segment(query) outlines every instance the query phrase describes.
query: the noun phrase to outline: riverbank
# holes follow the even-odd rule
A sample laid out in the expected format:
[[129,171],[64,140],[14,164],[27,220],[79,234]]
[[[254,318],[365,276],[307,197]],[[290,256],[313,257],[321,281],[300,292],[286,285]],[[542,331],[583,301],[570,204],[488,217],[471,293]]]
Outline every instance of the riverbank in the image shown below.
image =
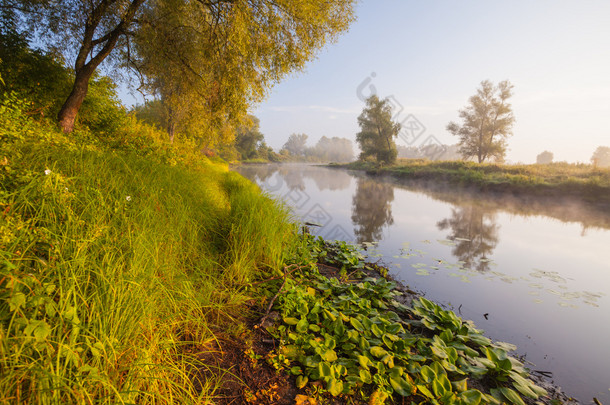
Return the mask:
[[397,178],[418,181],[428,181],[481,191],[503,194],[525,195],[543,197],[559,197],[566,196],[597,204],[610,204],[610,168],[595,168],[590,165],[579,164],[556,163],[544,165],[515,165],[481,164],[457,161],[437,162],[401,159],[397,164],[380,168],[375,164],[368,162],[354,162],[347,164],[332,164],[328,167],[362,170],[374,174],[387,174]]
[[291,221],[287,209],[261,194],[258,188],[217,160],[211,160],[182,144],[169,145],[153,128],[134,123],[118,132],[100,134],[82,130],[67,136],[55,129],[53,125],[35,121],[22,113],[19,102],[7,101],[0,105],[0,372],[0,403],[208,403],[215,399],[232,366],[217,369],[209,356],[223,349],[220,342],[232,342],[246,330],[251,308],[262,300],[262,291],[251,286],[279,275],[285,257],[291,257],[298,245],[297,226]]
[[[263,355],[277,368],[286,370],[291,374],[302,403],[358,403],[380,404],[407,401],[411,403],[468,404],[558,404],[577,404],[547,380],[529,373],[521,362],[507,353],[515,349],[510,343],[492,342],[470,321],[463,320],[451,311],[442,308],[389,277],[387,269],[365,261],[363,251],[344,242],[330,242],[305,235],[307,257],[286,268],[287,278],[278,282],[273,299],[277,299],[276,311],[266,313],[260,324],[275,340],[277,346]],[[277,403],[293,403],[277,399]]]

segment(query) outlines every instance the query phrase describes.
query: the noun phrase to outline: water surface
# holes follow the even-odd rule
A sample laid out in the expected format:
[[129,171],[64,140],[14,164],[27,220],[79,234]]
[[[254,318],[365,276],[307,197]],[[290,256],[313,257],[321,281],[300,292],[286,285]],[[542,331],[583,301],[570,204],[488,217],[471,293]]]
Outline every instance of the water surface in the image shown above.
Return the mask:
[[492,339],[517,344],[517,355],[524,356],[532,370],[551,372],[555,383],[583,403],[591,403],[594,396],[604,403],[610,403],[610,214],[606,208],[585,206],[575,202],[492,196],[438,187],[433,184],[410,184],[389,178],[315,166],[314,165],[257,165],[241,166],[235,170],[257,183],[267,192],[284,200],[301,220],[320,224],[312,231],[327,238],[366,244],[370,260],[379,260],[390,268],[393,276],[429,298],[449,307],[466,319],[471,319]]

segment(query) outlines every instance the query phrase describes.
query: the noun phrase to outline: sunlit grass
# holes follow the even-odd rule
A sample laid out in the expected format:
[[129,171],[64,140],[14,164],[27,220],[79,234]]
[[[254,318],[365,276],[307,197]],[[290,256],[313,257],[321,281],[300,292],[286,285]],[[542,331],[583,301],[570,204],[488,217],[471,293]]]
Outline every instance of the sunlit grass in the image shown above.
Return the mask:
[[[108,151],[98,147],[83,147],[56,142],[51,128],[35,127],[33,131],[51,131],[29,142],[28,137],[2,149],[9,162],[2,167],[0,253],[0,403],[207,403],[214,395],[218,380],[200,381],[201,391],[193,388],[194,371],[205,366],[196,355],[184,350],[187,345],[205,351],[221,332],[228,335],[240,328],[244,302],[251,299],[245,287],[253,280],[278,272],[284,257],[294,244],[296,232],[286,210],[261,194],[257,188],[222,165],[203,160],[196,165],[170,164],[134,153]],[[215,371],[219,380],[225,370]]]

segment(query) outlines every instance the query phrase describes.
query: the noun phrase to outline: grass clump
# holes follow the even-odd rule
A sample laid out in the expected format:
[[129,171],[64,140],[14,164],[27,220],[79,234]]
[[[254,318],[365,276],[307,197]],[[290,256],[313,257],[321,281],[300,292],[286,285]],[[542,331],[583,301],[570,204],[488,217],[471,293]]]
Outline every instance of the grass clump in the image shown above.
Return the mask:
[[212,401],[217,381],[198,381],[199,391],[192,388],[197,369],[203,367],[199,355],[221,333],[230,334],[243,314],[244,303],[251,299],[243,285],[277,272],[294,245],[296,232],[286,210],[260,193],[257,188],[221,164],[187,151],[187,146],[161,144],[155,130],[133,121],[120,132],[106,138],[84,130],[67,137],[45,123],[33,121],[22,113],[24,103],[8,95],[0,105],[0,397],[7,403],[193,403]]

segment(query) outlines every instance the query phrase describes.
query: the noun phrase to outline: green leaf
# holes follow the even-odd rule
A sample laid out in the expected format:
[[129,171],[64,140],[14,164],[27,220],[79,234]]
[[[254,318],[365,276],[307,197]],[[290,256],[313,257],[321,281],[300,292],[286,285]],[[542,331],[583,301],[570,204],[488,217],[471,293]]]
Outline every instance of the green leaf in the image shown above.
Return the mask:
[[455,381],[451,381],[451,384],[456,391],[461,392],[466,392],[467,390],[467,385],[468,379],[466,378],[461,380]]
[[10,311],[14,311],[25,304],[26,300],[26,296],[23,293],[20,292],[16,293],[8,300],[9,306]]
[[442,375],[436,379],[432,382],[432,387],[435,394],[439,397],[444,395],[447,393],[452,391],[451,383],[445,375]]
[[307,376],[299,375],[296,379],[296,384],[297,388],[302,389],[306,385],[308,381],[308,377]]
[[422,367],[420,371],[420,376],[423,381],[427,383],[429,383],[436,379],[436,373],[428,366],[426,365],[422,366]]
[[379,346],[374,346],[370,348],[370,353],[374,356],[380,358],[384,356],[389,353],[386,350]]
[[375,336],[379,337],[383,336],[383,330],[381,330],[377,324],[372,324],[371,326],[371,330]]
[[327,389],[330,393],[331,395],[336,396],[340,395],[342,393],[343,389],[343,383],[342,381],[332,378],[328,381],[327,385]]
[[350,324],[359,332],[363,332],[364,331],[364,327],[361,322],[357,319],[352,317],[350,320]]
[[301,319],[296,325],[296,331],[300,333],[306,333],[308,329],[309,325],[306,319]]
[[314,332],[320,332],[321,328],[317,325],[313,324],[309,324],[309,330],[310,330]]
[[469,340],[479,345],[480,346],[488,346],[490,345],[492,341],[488,338],[482,335],[478,334],[469,334],[468,336]]
[[296,324],[300,321],[296,318],[292,317],[285,317],[287,318],[283,318],[284,323],[288,324],[289,325],[298,325]]
[[326,351],[321,354],[322,359],[328,362],[333,362],[337,360],[337,355],[335,351],[331,349],[327,349]]
[[482,393],[479,391],[475,389],[471,389],[463,392],[460,394],[460,398],[463,402],[466,405],[479,405],[481,401],[482,397]]
[[301,367],[295,366],[290,369],[290,373],[294,375],[301,375],[302,373]]
[[434,398],[434,394],[424,385],[423,385],[419,384],[421,385],[416,385],[417,389],[425,395],[426,397],[430,398]]
[[414,386],[405,379],[401,377],[397,377],[391,376],[389,380],[391,385],[395,392],[402,396],[406,397],[412,395],[413,390]]
[[44,321],[40,321],[36,327],[33,332],[34,337],[39,341],[41,341],[45,339],[51,332],[51,327]]
[[521,397],[513,390],[509,388],[501,387],[503,388],[499,388],[500,391],[506,399],[508,399],[512,404],[519,405],[525,405],[525,404]]
[[370,360],[365,356],[361,355],[358,355],[357,358],[359,363],[361,367],[368,370],[369,368],[369,364]]
[[329,364],[325,362],[320,362],[318,365],[318,371],[320,375],[320,377],[329,377],[333,374],[330,373],[332,373],[330,364]]
[[369,369],[360,369],[359,372],[360,379],[363,383],[368,384],[370,384],[372,381],[371,373],[367,370]]

